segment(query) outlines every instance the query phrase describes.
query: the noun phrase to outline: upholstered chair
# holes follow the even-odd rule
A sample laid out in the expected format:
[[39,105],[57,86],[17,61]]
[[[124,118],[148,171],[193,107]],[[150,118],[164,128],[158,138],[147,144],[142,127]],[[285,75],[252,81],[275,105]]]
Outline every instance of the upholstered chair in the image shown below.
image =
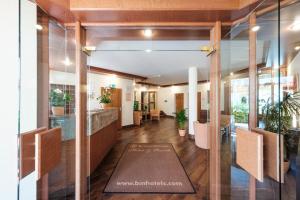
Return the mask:
[[150,110],[150,118],[152,121],[155,117],[157,120],[160,120],[160,110],[156,109],[154,110]]

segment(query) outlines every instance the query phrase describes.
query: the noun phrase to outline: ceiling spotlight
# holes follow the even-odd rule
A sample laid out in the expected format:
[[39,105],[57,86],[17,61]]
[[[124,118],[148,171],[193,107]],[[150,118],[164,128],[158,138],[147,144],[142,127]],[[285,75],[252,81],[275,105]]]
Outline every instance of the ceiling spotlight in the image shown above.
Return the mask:
[[43,29],[43,26],[39,24],[36,24],[35,26],[38,31],[39,29],[39,31]]
[[153,34],[152,30],[150,29],[145,29],[143,32],[144,36],[148,38],[151,38]]
[[296,46],[294,49],[297,51],[300,50],[300,46]]
[[229,74],[232,76],[235,74],[232,72]]
[[260,26],[256,25],[251,28],[251,29],[253,32],[257,32],[260,28]]
[[149,53],[153,51],[151,49],[147,49],[146,48],[145,52]]
[[294,31],[300,31],[300,22],[296,22],[292,24],[289,28],[289,30]]
[[66,66],[70,66],[72,64],[69,58],[70,57],[66,57],[64,61],[63,62],[64,65]]

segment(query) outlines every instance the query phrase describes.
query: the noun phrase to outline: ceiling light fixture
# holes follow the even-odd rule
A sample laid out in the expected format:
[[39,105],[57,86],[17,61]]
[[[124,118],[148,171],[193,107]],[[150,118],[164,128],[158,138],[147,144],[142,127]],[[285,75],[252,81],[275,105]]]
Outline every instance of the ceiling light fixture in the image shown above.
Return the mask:
[[152,30],[150,29],[145,29],[143,32],[144,36],[148,38],[151,38],[153,34]]
[[64,65],[66,66],[70,66],[72,64],[69,58],[70,57],[66,57],[64,61],[63,62]]
[[232,76],[235,74],[232,72],[229,74]]
[[294,22],[289,28],[289,30],[294,31],[300,31],[300,22]]
[[85,50],[91,51],[95,51],[96,50],[96,46],[85,46]]
[[254,26],[250,29],[254,32],[258,32],[256,31],[260,30],[260,26],[256,25]]
[[151,49],[147,49],[146,48],[145,52],[149,53],[153,51]]
[[39,29],[39,31],[43,29],[43,26],[39,24],[36,24],[35,26],[38,31]]
[[294,49],[297,51],[300,50],[300,46],[296,46]]

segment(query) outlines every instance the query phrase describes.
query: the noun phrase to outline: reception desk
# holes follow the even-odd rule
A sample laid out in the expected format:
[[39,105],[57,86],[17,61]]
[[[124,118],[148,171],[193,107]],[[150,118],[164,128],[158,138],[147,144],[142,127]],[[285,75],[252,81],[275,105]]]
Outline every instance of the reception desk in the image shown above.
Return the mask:
[[88,162],[88,168],[91,174],[101,162],[105,156],[110,150],[116,142],[117,138],[117,125],[118,113],[117,109],[113,108],[108,108],[110,109],[91,111],[88,120],[88,136],[89,134],[88,141],[88,156],[87,154]]
[[[87,177],[94,171],[104,158],[116,142],[117,138],[117,129],[118,110],[115,108],[111,108],[107,109],[103,109],[88,111],[87,116],[87,135],[86,133],[87,141]],[[67,115],[63,116],[50,116],[50,124],[53,126],[62,126],[62,149],[61,162],[53,171],[49,173],[49,194],[67,189],[66,191],[72,192],[73,191],[72,187],[74,186],[75,180],[75,115]]]

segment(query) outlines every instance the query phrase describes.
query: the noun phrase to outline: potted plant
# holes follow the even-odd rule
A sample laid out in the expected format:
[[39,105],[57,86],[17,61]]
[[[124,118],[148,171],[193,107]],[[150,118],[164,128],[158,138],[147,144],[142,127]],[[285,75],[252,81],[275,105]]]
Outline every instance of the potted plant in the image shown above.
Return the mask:
[[284,96],[282,101],[275,103],[270,103],[270,98],[262,108],[262,119],[265,126],[264,130],[266,130],[275,133],[282,134],[284,139],[283,143],[284,155],[284,168],[285,173],[288,171],[290,163],[290,157],[289,153],[293,146],[299,142],[291,141],[290,138],[293,138],[290,131],[289,131],[291,127],[293,115],[300,115],[300,92],[297,92],[293,94],[287,94]]
[[72,98],[71,97],[68,93],[64,92],[59,89],[54,89],[50,91],[50,100],[51,108],[53,115],[59,116],[64,115],[65,111],[64,107],[65,105],[66,104],[70,102]]
[[186,133],[185,124],[187,120],[187,118],[185,114],[185,110],[182,110],[177,113],[176,114],[176,119],[178,127],[179,135],[181,136],[185,136]]
[[140,110],[139,112],[139,101],[134,101],[133,109],[134,111],[133,115],[134,117],[134,123],[135,125],[139,125],[141,124],[142,114]]
[[113,102],[112,101],[111,97],[112,93],[110,92],[109,88],[105,88],[102,95],[97,98],[97,99],[99,102],[101,106],[101,108],[105,108],[109,106],[107,105]]

